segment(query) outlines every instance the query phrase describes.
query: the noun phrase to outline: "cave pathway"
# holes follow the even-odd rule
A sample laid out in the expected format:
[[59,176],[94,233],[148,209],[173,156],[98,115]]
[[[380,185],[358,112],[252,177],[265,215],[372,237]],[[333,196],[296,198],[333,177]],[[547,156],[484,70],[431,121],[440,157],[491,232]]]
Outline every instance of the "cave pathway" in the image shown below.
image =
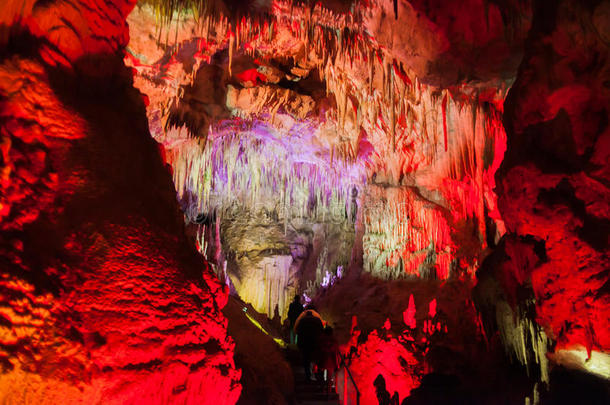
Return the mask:
[[321,378],[318,378],[318,381],[310,381],[306,379],[304,370],[302,364],[300,354],[297,349],[289,346],[285,351],[286,357],[292,368],[295,381],[295,405],[341,405],[338,394],[333,391],[329,393],[325,392]]

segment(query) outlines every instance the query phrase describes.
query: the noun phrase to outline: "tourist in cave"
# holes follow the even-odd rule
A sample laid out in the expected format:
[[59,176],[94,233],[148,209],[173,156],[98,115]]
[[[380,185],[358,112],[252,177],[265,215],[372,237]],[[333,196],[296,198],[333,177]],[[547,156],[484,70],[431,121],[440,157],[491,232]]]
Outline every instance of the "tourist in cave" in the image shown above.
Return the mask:
[[301,314],[304,310],[300,300],[300,296],[296,294],[289,307],[288,314],[290,333],[290,344],[295,344],[296,342],[295,324],[297,319]]
[[297,335],[297,345],[300,351],[305,372],[306,378],[309,380],[316,381],[315,377],[312,372],[313,365],[312,360],[318,356],[319,350],[319,342],[324,328],[322,320],[319,314],[313,309],[309,308],[303,312],[295,322],[295,331]]
[[397,392],[394,392],[394,395],[390,396],[390,394],[386,387],[386,383],[385,379],[382,374],[379,374],[374,381],[373,386],[374,384],[376,396],[378,401],[378,405],[399,405],[399,397]]
[[318,366],[324,373],[325,388],[329,393],[334,386],[335,374],[339,366],[340,353],[338,343],[333,333],[333,328],[327,325],[324,330],[320,338],[320,348],[319,353]]

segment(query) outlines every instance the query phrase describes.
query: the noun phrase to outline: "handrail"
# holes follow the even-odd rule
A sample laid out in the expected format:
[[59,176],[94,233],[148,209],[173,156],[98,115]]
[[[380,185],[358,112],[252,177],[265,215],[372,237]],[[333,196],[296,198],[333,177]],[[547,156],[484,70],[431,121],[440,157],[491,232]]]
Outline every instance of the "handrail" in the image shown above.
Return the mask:
[[356,391],[357,399],[357,405],[360,405],[360,397],[361,395],[356,383],[347,364],[345,360],[345,357],[339,353],[339,356],[341,360],[341,362],[347,373]]

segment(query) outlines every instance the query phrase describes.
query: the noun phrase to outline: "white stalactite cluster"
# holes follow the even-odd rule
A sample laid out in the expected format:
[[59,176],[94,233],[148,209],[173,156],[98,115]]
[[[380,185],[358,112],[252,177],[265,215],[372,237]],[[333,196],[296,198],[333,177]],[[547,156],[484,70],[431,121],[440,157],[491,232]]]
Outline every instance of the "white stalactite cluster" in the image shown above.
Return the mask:
[[[501,338],[507,352],[520,363],[526,367],[528,374],[535,370],[539,373],[539,377],[541,382],[549,383],[549,363],[546,355],[550,344],[549,340],[542,328],[532,319],[520,313],[515,313],[507,302],[503,301],[497,303],[496,310],[496,320]],[[525,305],[535,305],[532,301]]]
[[350,203],[349,193],[352,187],[360,187],[364,182],[364,171],[362,167],[341,161],[332,164],[322,155],[328,152],[317,148],[302,137],[310,137],[308,126],[296,125],[287,133],[279,133],[272,127],[265,126],[261,121],[251,124],[239,124],[213,130],[206,142],[187,136],[185,130],[172,130],[168,132],[168,140],[181,131],[184,136],[182,140],[168,144],[167,157],[173,168],[174,179],[179,199],[189,201],[186,214],[192,220],[200,213],[229,210],[236,204],[252,211],[266,209],[287,223],[292,218],[307,217],[317,222],[332,221],[344,222],[346,206]]
[[[363,221],[365,226],[365,234],[363,238],[364,260],[364,269],[383,279],[402,277],[406,275],[422,276],[424,264],[435,266],[437,278],[444,279],[448,277],[452,257],[450,229],[439,207],[419,197],[409,189],[396,187],[388,188],[377,186],[369,186],[365,197]],[[435,256],[433,263],[424,263],[428,259],[431,254]]]
[[[261,226],[253,231],[264,233],[258,236],[248,235],[248,240],[241,239],[244,246],[234,246],[244,251],[266,250],[274,224],[283,224],[284,235],[294,231],[294,223],[323,224],[332,228],[354,226],[347,217],[354,203],[351,193],[353,188],[362,188],[365,180],[364,167],[341,160],[330,163],[327,150],[311,142],[312,129],[305,125],[295,123],[283,133],[261,121],[234,120],[223,126],[212,129],[206,141],[191,137],[185,128],[170,129],[160,140],[165,144],[167,161],[172,165],[175,186],[188,221],[194,222],[200,214],[215,218],[215,224],[200,225],[198,239],[199,250],[216,266],[219,277],[225,278],[227,273],[221,273],[222,266],[208,249],[210,242],[205,236],[206,227],[218,226],[220,220],[229,221],[233,230],[223,230],[233,235],[252,228],[254,223]],[[273,254],[264,257],[238,259],[238,264],[245,269],[238,277],[231,277],[231,282],[242,299],[251,304],[258,311],[273,317],[276,311],[282,319],[286,316],[288,305],[299,287],[291,255]],[[351,246],[341,245],[331,264],[324,258],[317,275],[316,286],[321,284],[325,274],[323,270],[337,271],[328,267],[338,260],[345,266],[350,262]],[[208,237],[221,238],[213,228]],[[213,240],[216,249],[224,242]],[[268,218],[264,225],[261,218]]]
[[[321,110],[318,118],[312,115],[314,100],[277,86],[276,81],[240,90],[230,86],[226,102],[234,115],[246,121],[267,120],[287,139],[294,139],[283,117],[292,110],[293,126],[309,127],[311,136],[308,140],[325,148],[324,159],[318,159],[309,166],[289,163],[294,150],[289,143],[278,144],[268,158],[258,156],[262,150],[246,139],[258,139],[238,129],[232,140],[224,140],[223,153],[191,139],[192,151],[185,143],[170,153],[178,192],[182,199],[186,198],[185,189],[195,195],[189,216],[238,203],[275,211],[287,223],[290,217],[311,216],[325,220],[327,215],[339,215],[346,202],[346,185],[363,183],[360,179],[343,181],[347,166],[366,166],[367,194],[382,198],[366,208],[364,246],[365,268],[381,278],[393,278],[411,274],[428,274],[433,267],[438,278],[447,278],[456,258],[450,229],[458,221],[476,221],[481,249],[485,247],[486,215],[496,221],[497,237],[505,230],[496,206],[494,175],[501,161],[505,146],[505,136],[500,117],[506,88],[484,91],[476,88],[443,89],[424,84],[387,49],[380,46],[364,28],[360,6],[350,13],[334,13],[320,6],[296,6],[286,1],[275,1],[269,14],[232,22],[214,12],[202,15],[194,26],[199,36],[198,57],[229,48],[229,67],[236,55],[250,55],[259,61],[258,71],[265,77],[268,61],[274,59],[292,62],[302,76],[286,77],[297,81],[315,71],[324,82],[331,108]],[[166,23],[166,29],[181,38],[186,27],[193,28],[186,21],[177,19],[174,26]],[[295,103],[308,104],[307,108],[290,106]],[[217,175],[226,178],[221,188]],[[238,102],[243,97],[254,102]]]
[[288,308],[296,291],[296,284],[291,271],[292,257],[289,255],[279,255],[275,256],[265,257],[255,265],[249,268],[250,271],[242,278],[233,280],[234,285],[242,300],[251,304],[257,312],[266,314],[272,319],[276,314],[282,319],[286,319]]

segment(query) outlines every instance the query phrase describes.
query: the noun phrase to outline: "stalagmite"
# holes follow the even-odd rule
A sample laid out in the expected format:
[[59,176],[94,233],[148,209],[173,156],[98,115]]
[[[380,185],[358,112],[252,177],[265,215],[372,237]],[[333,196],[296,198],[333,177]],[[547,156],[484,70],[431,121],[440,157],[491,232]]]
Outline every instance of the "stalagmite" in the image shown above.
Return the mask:
[[403,318],[404,322],[409,328],[414,329],[416,328],[416,320],[415,316],[416,314],[416,310],[414,302],[413,294],[412,293],[409,297],[409,303],[403,314]]

